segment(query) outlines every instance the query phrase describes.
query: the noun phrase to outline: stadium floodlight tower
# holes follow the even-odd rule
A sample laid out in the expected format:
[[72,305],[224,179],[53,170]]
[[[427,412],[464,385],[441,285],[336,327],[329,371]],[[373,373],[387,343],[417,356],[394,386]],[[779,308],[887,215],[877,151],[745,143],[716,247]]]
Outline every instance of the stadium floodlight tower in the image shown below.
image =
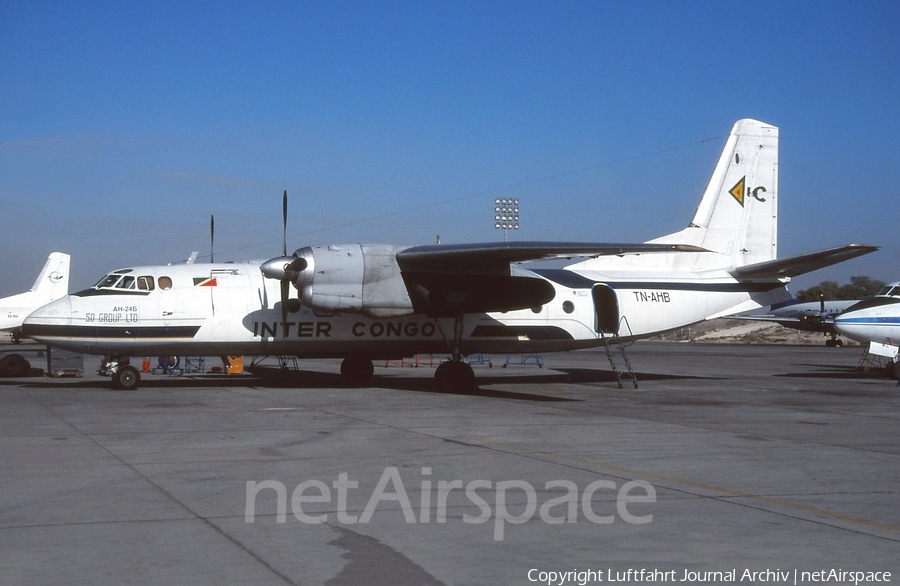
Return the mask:
[[519,198],[495,198],[494,220],[495,224],[495,229],[502,229],[504,232],[504,242],[508,241],[508,231],[511,229],[516,231],[519,227]]

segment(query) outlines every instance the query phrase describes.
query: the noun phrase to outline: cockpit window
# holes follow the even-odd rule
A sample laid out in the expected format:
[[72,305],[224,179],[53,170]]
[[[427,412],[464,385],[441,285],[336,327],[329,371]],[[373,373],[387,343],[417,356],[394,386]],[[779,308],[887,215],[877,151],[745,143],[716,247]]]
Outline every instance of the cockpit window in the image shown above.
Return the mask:
[[122,275],[112,274],[106,276],[98,282],[95,286],[95,288],[110,288],[115,286],[115,285],[121,277]]
[[94,287],[96,289],[117,289],[151,291],[155,289],[155,280],[153,276],[145,275],[136,277],[129,275],[122,276],[131,270],[126,271],[117,271],[116,273],[110,274],[102,278]]
[[900,296],[900,286],[892,285],[888,285],[881,289],[876,295],[881,296]]
[[117,283],[116,288],[123,289],[135,289],[135,277],[131,276],[124,277]]

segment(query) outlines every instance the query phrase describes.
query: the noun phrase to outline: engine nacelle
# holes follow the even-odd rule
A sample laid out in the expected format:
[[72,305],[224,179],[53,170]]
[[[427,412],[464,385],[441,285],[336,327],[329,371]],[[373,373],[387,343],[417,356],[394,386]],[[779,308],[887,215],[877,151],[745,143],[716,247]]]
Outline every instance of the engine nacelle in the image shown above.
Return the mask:
[[406,247],[389,245],[347,244],[298,248],[294,255],[306,261],[306,266],[299,274],[294,283],[299,292],[302,303],[316,311],[329,312],[356,312],[379,318],[411,314],[415,311],[396,260],[396,253]]

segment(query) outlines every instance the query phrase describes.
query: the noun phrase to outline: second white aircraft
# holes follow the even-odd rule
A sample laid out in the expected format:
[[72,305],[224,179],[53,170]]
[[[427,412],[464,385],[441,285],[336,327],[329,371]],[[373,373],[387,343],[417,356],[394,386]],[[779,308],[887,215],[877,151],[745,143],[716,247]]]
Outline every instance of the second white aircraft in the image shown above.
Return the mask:
[[24,320],[30,313],[39,307],[64,296],[68,293],[70,261],[70,255],[59,252],[53,252],[49,256],[33,285],[28,291],[0,299],[0,330],[11,331],[14,340],[18,341]]
[[834,320],[834,326],[841,333],[860,342],[869,343],[869,353],[896,359],[900,350],[900,281],[887,285],[874,296],[862,300],[848,308]]

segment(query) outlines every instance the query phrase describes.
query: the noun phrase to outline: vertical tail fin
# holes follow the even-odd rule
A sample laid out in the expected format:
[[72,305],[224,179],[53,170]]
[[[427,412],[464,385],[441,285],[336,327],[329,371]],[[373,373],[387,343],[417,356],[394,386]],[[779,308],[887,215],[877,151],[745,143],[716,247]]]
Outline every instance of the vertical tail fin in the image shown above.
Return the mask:
[[68,292],[70,261],[70,255],[58,252],[52,252],[30,291],[34,293],[37,301],[47,303],[65,296]]
[[650,241],[654,243],[677,243],[698,245],[717,254],[700,254],[692,268],[696,270],[736,267],[775,259],[777,254],[778,138],[778,128],[749,118],[735,123],[700,203],[689,226],[681,231]]

